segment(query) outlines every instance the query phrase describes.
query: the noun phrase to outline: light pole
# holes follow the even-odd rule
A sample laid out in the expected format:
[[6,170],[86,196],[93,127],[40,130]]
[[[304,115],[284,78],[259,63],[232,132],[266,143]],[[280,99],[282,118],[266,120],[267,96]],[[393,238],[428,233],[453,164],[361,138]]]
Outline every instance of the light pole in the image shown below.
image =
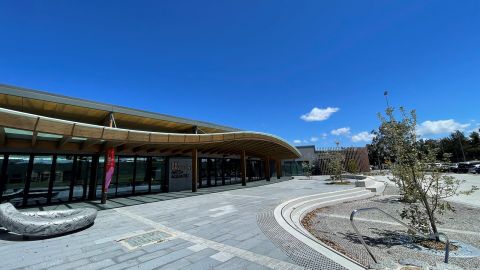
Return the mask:
[[385,89],[384,94],[386,100],[387,108],[390,108],[388,98],[388,90],[387,92]]
[[457,130],[457,138],[460,145],[460,148],[462,152],[464,162],[466,162],[466,159],[463,147],[460,136],[460,131]]

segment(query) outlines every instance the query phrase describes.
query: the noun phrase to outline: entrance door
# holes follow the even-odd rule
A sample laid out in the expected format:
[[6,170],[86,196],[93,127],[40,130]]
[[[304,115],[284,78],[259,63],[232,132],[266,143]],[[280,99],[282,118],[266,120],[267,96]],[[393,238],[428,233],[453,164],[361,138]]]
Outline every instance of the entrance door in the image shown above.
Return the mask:
[[156,193],[161,192],[163,191],[162,186],[164,185],[165,181],[165,165],[166,167],[165,159],[162,157],[152,157],[151,160],[151,188],[151,192]]
[[139,194],[146,193],[149,191],[148,167],[147,157],[136,157],[135,180],[135,194]]
[[88,195],[88,184],[91,176],[92,156],[76,156],[76,162],[74,170],[74,179],[71,199],[74,201],[77,200],[85,200]]
[[117,166],[118,171],[117,194],[117,196],[125,195],[129,195],[132,194],[133,190],[132,186],[135,166],[135,162],[134,157],[124,157],[122,156],[118,158],[118,168]]
[[39,155],[35,155],[34,157],[28,192],[26,195],[28,205],[45,204],[48,198],[48,192],[51,175],[53,159],[53,155],[45,155],[47,156]]

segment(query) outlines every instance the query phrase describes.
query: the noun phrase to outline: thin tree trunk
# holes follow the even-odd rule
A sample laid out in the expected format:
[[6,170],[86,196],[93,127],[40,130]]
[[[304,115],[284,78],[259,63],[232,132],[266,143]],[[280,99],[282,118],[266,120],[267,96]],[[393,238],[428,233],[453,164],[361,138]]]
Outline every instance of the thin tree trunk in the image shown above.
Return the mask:
[[427,194],[424,193],[421,186],[420,185],[417,181],[415,172],[414,167],[411,167],[414,182],[417,188],[421,195],[421,200],[426,210],[429,220],[431,229],[435,235],[435,237],[436,241],[440,241],[440,239],[438,235],[438,230],[436,226],[434,215],[434,213],[432,212],[428,201]]

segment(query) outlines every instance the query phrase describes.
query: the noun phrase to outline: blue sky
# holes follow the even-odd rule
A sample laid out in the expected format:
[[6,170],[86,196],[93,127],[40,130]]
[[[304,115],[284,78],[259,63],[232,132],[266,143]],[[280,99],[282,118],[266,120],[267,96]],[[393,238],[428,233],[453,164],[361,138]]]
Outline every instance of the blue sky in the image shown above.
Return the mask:
[[385,108],[384,90],[388,88],[391,105],[417,109],[422,137],[439,137],[455,129],[468,131],[479,128],[480,118],[480,1],[189,1],[46,1],[0,1],[0,82],[82,98],[227,125],[247,130],[261,131],[278,135],[292,143],[331,146],[338,140],[344,146],[365,144],[369,139],[368,132],[380,125],[376,114]]

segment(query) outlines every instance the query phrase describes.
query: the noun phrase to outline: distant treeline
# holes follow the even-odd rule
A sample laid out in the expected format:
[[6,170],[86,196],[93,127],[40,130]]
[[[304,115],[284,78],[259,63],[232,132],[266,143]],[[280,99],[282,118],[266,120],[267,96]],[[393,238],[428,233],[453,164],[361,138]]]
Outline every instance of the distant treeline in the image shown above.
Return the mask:
[[[427,149],[427,146],[431,146],[437,149],[438,151],[437,157],[438,161],[443,161],[446,154],[450,154],[450,162],[454,163],[473,160],[480,160],[480,134],[477,132],[473,132],[466,136],[462,131],[456,131],[446,137],[439,139],[422,139],[418,141],[418,145],[419,149]],[[367,145],[369,160],[371,165],[385,164],[386,160],[385,156],[380,149],[382,149],[381,144],[383,142],[374,139],[372,144]]]

